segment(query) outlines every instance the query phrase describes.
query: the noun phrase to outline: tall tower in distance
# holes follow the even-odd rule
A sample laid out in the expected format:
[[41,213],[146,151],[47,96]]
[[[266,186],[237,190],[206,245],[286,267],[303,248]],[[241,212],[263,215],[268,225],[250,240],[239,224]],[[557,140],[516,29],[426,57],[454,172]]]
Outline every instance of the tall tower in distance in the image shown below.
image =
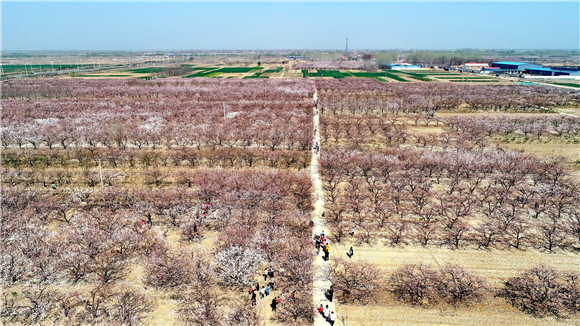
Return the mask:
[[344,54],[345,58],[346,56],[348,60],[347,52],[348,54],[348,38],[346,38],[346,46]]

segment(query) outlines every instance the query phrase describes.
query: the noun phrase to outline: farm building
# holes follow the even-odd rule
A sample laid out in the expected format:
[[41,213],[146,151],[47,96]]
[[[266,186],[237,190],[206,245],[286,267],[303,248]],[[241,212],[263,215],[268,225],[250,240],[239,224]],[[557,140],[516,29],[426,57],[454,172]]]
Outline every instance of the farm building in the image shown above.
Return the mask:
[[390,69],[395,70],[403,70],[407,69],[414,70],[421,69],[421,66],[415,65],[391,65]]
[[580,76],[580,71],[570,70],[566,70],[547,68],[526,68],[526,70],[529,74],[537,76]]
[[500,72],[501,70],[501,68],[497,67],[484,67],[482,70],[483,73],[493,73]]
[[490,65],[493,67],[497,67],[501,69],[501,72],[514,73],[520,73],[529,68],[541,68],[542,66],[538,64],[515,62],[500,61],[502,62],[495,62]]
[[485,68],[489,66],[488,63],[482,63],[468,62],[463,64],[463,70],[483,70],[483,68]]

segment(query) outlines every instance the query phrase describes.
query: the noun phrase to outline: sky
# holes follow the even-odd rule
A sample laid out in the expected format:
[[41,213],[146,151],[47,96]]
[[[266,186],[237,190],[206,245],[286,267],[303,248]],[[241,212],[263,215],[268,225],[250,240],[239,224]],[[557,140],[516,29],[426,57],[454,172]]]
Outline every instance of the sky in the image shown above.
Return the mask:
[[580,2],[303,2],[69,2],[17,2],[1,1],[1,52],[42,50],[69,51],[209,50],[280,49],[345,49],[345,39],[349,38],[349,49],[399,49],[434,50],[467,48],[486,49],[580,49]]

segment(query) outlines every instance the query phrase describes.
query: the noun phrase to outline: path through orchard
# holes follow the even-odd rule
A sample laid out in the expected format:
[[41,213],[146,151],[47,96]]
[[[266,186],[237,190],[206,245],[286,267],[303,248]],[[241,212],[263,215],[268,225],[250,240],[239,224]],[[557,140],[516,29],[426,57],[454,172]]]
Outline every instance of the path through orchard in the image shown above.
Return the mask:
[[[314,211],[314,224],[312,234],[319,234],[323,229],[328,236],[329,231],[325,229],[325,221],[321,214],[324,212],[324,196],[321,178],[319,172],[319,158],[321,154],[319,150],[319,154],[313,153],[311,163],[311,177],[313,185]],[[327,263],[323,260],[322,255],[318,255],[315,259],[314,264],[313,297],[314,304],[318,307],[322,304],[325,306],[328,305],[330,310],[336,313],[334,303],[329,302],[325,295],[326,290],[330,288],[330,282],[325,277],[324,272],[324,268]],[[319,126],[319,115],[316,113],[317,109],[313,108],[314,112],[313,123],[315,129],[314,144],[318,143],[320,147]],[[314,326],[321,326],[328,325],[327,321],[319,314],[316,314],[314,324]],[[317,101],[317,92],[314,93],[314,101]]]

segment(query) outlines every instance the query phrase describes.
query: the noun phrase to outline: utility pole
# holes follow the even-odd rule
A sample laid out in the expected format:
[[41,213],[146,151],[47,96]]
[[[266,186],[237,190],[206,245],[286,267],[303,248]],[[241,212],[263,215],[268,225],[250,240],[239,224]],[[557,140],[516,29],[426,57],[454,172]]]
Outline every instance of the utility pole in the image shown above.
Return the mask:
[[348,38],[346,38],[346,44],[344,56],[347,57],[347,59],[348,61],[348,56],[347,56],[348,50]]

